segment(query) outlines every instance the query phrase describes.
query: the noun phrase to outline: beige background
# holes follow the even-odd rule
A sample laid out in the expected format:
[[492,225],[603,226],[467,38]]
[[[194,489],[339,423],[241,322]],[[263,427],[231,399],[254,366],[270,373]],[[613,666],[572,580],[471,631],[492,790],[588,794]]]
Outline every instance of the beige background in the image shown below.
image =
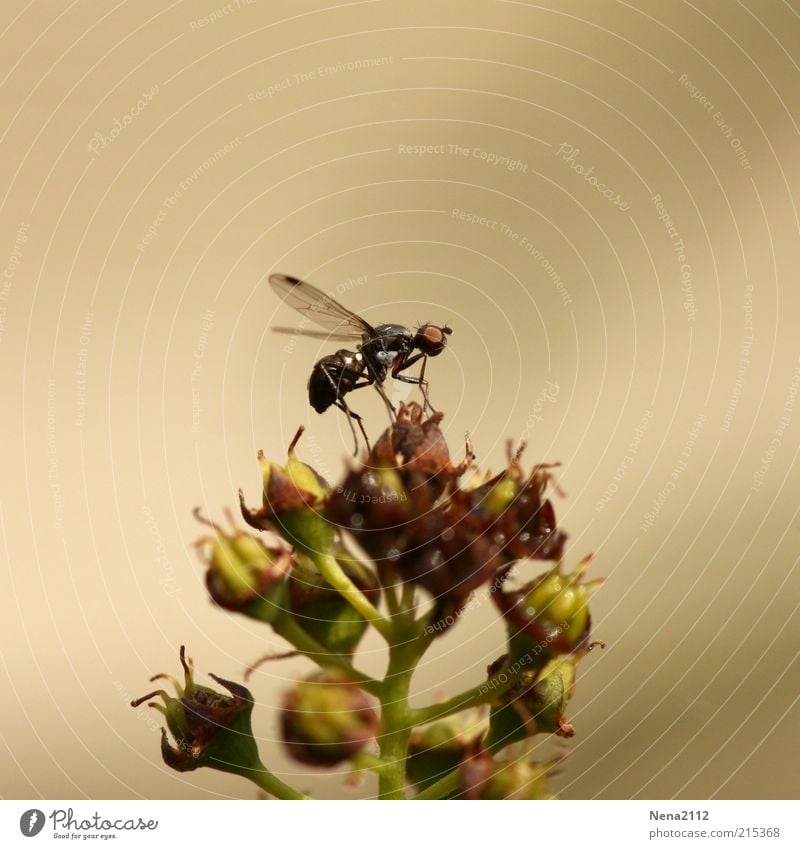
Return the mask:
[[[469,430],[483,466],[500,466],[507,437],[526,436],[529,461],[562,461],[559,518],[569,532],[568,563],[595,551],[594,573],[609,579],[594,600],[595,632],[609,648],[584,662],[571,714],[578,731],[558,784],[564,798],[798,796],[799,403],[798,246],[800,5],[796,2],[589,2],[265,2],[5,2],[0,43],[0,261],[0,339],[4,441],[0,534],[3,569],[0,793],[7,797],[222,797],[254,794],[239,780],[205,771],[180,777],[160,764],[156,713],[127,708],[154,671],[177,671],[177,646],[185,641],[201,670],[236,678],[257,655],[280,646],[263,628],[210,607],[191,543],[200,533],[190,513],[197,504],[219,519],[240,486],[258,498],[257,448],[279,458],[298,423],[308,424],[303,455],[334,478],[351,439],[340,415],[317,416],[307,405],[304,386],[310,366],[330,345],[272,335],[269,324],[292,324],[293,316],[264,283],[273,269],[308,277],[375,321],[447,321],[455,330],[448,353],[430,365],[433,392],[457,455]],[[473,684],[502,649],[502,630],[490,605],[481,603],[427,658],[415,690],[418,705]],[[257,729],[267,764],[322,795],[369,795],[374,788],[346,789],[339,775],[310,776],[276,751],[273,705],[305,663],[284,661],[256,675]],[[386,421],[375,396],[364,392],[353,401],[376,433]],[[381,672],[380,641],[369,640],[360,664]],[[615,205],[587,178],[594,176],[619,199]],[[484,218],[486,225],[459,220],[453,209]],[[410,154],[412,145],[436,145],[441,152]]]

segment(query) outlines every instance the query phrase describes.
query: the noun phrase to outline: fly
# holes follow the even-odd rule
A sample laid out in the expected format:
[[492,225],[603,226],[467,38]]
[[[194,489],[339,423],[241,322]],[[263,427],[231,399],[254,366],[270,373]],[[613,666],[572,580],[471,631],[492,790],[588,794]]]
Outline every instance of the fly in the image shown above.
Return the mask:
[[[345,396],[356,389],[372,385],[379,392],[392,417],[396,411],[382,386],[388,376],[419,386],[423,395],[424,406],[434,412],[428,397],[428,382],[424,377],[427,358],[439,355],[447,346],[447,338],[453,331],[447,326],[425,324],[414,330],[398,324],[383,324],[375,327],[305,280],[281,274],[274,274],[269,277],[270,285],[283,299],[306,319],[321,327],[324,331],[276,328],[280,332],[287,332],[338,341],[358,341],[353,350],[343,348],[322,358],[314,365],[308,383],[309,403],[320,414],[335,405],[347,415],[357,451],[358,441],[353,422],[357,423],[368,448],[369,444],[361,416],[348,406]],[[402,372],[421,361],[420,377],[412,377]]]

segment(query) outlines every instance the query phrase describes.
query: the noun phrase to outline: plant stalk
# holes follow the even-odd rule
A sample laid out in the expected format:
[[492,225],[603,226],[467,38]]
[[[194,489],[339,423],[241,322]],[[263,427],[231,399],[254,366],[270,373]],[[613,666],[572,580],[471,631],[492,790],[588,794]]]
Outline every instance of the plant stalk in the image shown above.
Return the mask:
[[382,616],[374,606],[350,579],[332,555],[320,554],[312,558],[326,581],[333,587],[389,642],[392,637],[392,627],[390,622]]
[[382,733],[380,739],[380,755],[385,765],[379,775],[379,799],[405,799],[406,763],[409,742],[413,726],[408,700],[412,677],[418,663],[432,640],[420,634],[415,624],[409,628],[398,618],[393,621],[393,639],[389,648],[389,661],[381,695]]
[[238,773],[246,778],[270,795],[282,800],[308,800],[312,797],[307,796],[284,782],[265,767],[259,764],[260,768],[255,770],[243,770]]

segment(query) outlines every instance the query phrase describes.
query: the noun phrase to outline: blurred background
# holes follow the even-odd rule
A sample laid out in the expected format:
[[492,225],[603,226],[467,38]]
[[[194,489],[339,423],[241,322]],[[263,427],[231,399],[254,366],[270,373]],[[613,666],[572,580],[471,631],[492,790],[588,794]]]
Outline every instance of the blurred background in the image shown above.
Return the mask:
[[[282,645],[262,626],[211,607],[192,543],[200,534],[193,507],[220,520],[241,486],[252,503],[259,498],[258,448],[279,460],[299,423],[308,427],[299,454],[335,481],[352,444],[343,415],[311,411],[304,386],[313,363],[335,345],[269,332],[296,319],[265,282],[273,270],[307,278],[374,322],[447,322],[454,330],[448,351],[428,366],[432,397],[458,459],[468,430],[483,468],[501,468],[508,438],[528,440],[527,462],[561,461],[556,513],[568,533],[567,567],[594,551],[593,576],[608,579],[593,599],[594,635],[609,644],[582,663],[570,717],[577,730],[556,786],[563,798],[791,798],[798,794],[800,403],[798,157],[800,5],[794,0],[665,2],[361,0],[330,5],[313,0],[4,2],[1,39],[0,314],[4,450],[0,509],[3,797],[252,797],[255,791],[236,778],[205,771],[179,776],[159,760],[158,713],[128,707],[156,671],[178,672],[177,647],[185,642],[200,671],[240,680],[247,663]],[[420,670],[413,700],[420,705],[475,684],[504,647],[503,629],[490,603],[481,604],[435,645]],[[319,776],[285,759],[276,741],[275,704],[308,663],[294,659],[264,666],[250,682],[258,704],[254,722],[266,763],[297,784],[327,797],[371,796],[374,786],[345,787],[343,770]],[[374,392],[364,390],[351,401],[377,435],[387,418]],[[380,639],[368,639],[358,662],[377,675],[385,663]],[[419,396],[398,383],[394,400]]]

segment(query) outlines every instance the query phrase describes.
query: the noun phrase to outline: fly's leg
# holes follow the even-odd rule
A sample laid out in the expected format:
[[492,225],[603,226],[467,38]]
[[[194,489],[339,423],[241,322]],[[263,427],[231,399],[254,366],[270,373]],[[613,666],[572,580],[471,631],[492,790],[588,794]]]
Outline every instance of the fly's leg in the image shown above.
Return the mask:
[[390,422],[394,423],[396,416],[396,409],[387,395],[381,382],[375,381],[374,385],[384,402],[387,408],[387,412],[389,413]]
[[383,387],[383,380],[380,375],[375,372],[374,368],[367,357],[363,359],[369,376],[364,379],[373,384],[386,405],[387,411],[389,414],[390,423],[394,423],[396,416],[396,409],[387,395]]
[[432,406],[429,399],[428,390],[429,383],[424,377],[428,357],[424,354],[418,354],[403,364],[403,369],[407,368],[412,365],[420,359],[422,359],[422,364],[419,377],[412,377],[400,374],[398,371],[392,375],[400,381],[419,386],[423,396],[424,402],[424,409],[428,409],[435,415],[436,411]]
[[[339,383],[327,368],[323,366],[322,371],[328,381],[336,396],[335,405],[340,409],[346,413],[348,422],[354,441],[354,450],[353,455],[357,457],[358,451],[358,440],[355,429],[353,425],[353,420],[357,421],[367,446],[367,450],[371,451],[369,440],[364,429],[362,417],[358,414],[351,410],[344,400],[343,394]],[[361,382],[355,383],[352,388],[354,389],[363,387],[369,385],[371,381],[365,379]]]
[[355,448],[352,456],[357,456],[358,452],[358,440],[352,421],[356,420],[367,447],[367,452],[371,451],[370,443],[363,424],[363,420],[361,416],[350,409],[342,397],[335,402],[336,406],[346,413],[348,422],[350,426],[354,441]]

